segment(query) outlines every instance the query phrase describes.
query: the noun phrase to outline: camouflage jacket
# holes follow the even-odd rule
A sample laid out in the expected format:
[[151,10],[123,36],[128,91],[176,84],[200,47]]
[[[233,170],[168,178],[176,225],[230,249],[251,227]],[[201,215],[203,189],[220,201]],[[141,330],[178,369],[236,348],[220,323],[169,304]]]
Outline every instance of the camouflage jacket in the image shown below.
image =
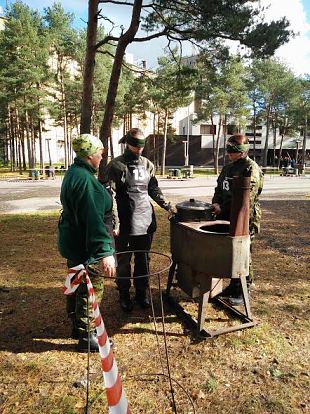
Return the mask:
[[[108,164],[101,180],[101,181],[111,193],[113,197],[113,223],[115,229],[121,228],[121,232],[130,232],[130,222],[132,214],[133,205],[128,195],[128,184],[127,179],[128,167],[134,163],[135,165],[144,167],[148,177],[146,183],[148,196],[152,198],[158,205],[166,210],[169,210],[171,206],[170,202],[166,199],[158,185],[158,182],[155,176],[155,168],[152,162],[145,157],[136,155],[126,148],[123,155],[115,158]],[[154,211],[153,212],[153,218],[148,233],[153,233],[156,229],[156,223]],[[141,211],[141,221],[143,216],[143,209],[147,210],[149,208],[149,204],[146,200]]]
[[232,180],[234,176],[251,176],[250,201],[250,222],[249,224],[250,234],[258,233],[260,229],[261,210],[258,199],[263,187],[263,174],[258,164],[248,157],[242,158],[223,167],[217,181],[217,186],[211,203],[218,203],[221,208],[221,214],[217,217],[229,221],[232,196]]

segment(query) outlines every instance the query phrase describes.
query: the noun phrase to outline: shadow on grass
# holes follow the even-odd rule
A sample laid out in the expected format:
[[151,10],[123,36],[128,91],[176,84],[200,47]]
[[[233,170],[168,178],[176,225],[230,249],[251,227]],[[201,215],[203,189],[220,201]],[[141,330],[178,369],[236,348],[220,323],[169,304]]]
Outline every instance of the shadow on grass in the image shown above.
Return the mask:
[[[71,326],[65,312],[65,298],[61,289],[53,288],[40,288],[24,287],[20,289],[0,287],[1,320],[0,337],[0,351],[7,351],[16,353],[23,352],[30,352],[39,353],[53,350],[73,352],[77,341],[70,339]],[[104,296],[101,306],[101,313],[109,336],[112,337],[116,334],[139,334],[144,333],[155,334],[152,314],[151,310],[143,310],[136,304],[132,313],[126,314],[120,308],[118,302],[118,293],[114,285],[107,285],[105,289]],[[158,327],[158,335],[162,336],[161,311],[158,289],[153,289],[153,296],[155,316]],[[176,323],[177,317],[171,313],[169,309],[165,306],[165,324]],[[167,336],[185,336],[181,333],[171,332],[168,327]]]
[[263,243],[285,255],[304,261],[309,261],[310,235],[308,230],[310,226],[310,200],[263,200],[261,203],[263,210],[263,216],[261,232],[259,238]]
[[[0,350],[16,353],[24,352],[39,353],[53,350],[67,352],[75,352],[76,341],[70,338],[70,323],[66,316],[65,305],[65,298],[61,288],[35,288],[27,286],[22,288],[10,287],[0,287],[1,320],[0,335]],[[109,281],[105,286],[105,290],[101,308],[102,315],[108,334],[112,338],[116,335],[134,335],[147,334],[154,335],[155,342],[155,332],[152,314],[151,310],[142,310],[136,303],[132,313],[126,314],[120,309],[118,301],[118,292],[113,282]],[[190,336],[193,341],[196,335],[182,319],[178,318],[170,307],[165,304],[165,323],[168,337],[179,337]],[[279,302],[273,301],[271,308],[273,312],[277,311],[284,315],[290,315],[305,311],[302,304],[298,303],[285,305],[282,300],[286,297],[285,293]],[[226,318],[226,312],[217,316],[217,312],[224,309],[214,304],[207,310],[206,319],[207,324],[214,322],[227,324],[235,318]],[[159,290],[153,287],[152,292],[158,335],[163,336]],[[254,306],[259,310],[263,304],[259,302],[261,298],[275,297],[278,288],[270,286],[270,288],[257,292],[257,299]],[[193,316],[197,317],[197,304],[180,292],[180,300],[191,307]],[[285,284],[284,288],[302,295],[302,289],[292,289],[291,284]],[[179,321],[177,333],[172,327]]]

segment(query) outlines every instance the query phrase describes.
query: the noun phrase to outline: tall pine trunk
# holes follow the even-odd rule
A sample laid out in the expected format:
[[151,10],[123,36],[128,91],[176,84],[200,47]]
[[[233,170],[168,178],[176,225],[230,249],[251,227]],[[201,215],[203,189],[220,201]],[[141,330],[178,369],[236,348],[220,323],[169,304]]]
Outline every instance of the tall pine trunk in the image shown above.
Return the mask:
[[277,125],[276,118],[273,126],[273,168],[275,168],[276,149],[276,143],[277,129]]
[[277,165],[278,170],[280,168],[280,164],[282,156],[283,143],[284,139],[284,131],[281,135],[280,146],[279,151],[279,155]]
[[40,164],[40,168],[44,173],[44,161],[43,146],[42,129],[42,123],[40,118],[39,116],[38,123],[38,129],[39,147],[39,152]]
[[213,114],[211,113],[210,117],[212,128],[212,147],[213,161],[213,165],[215,169],[215,161],[216,157],[215,146],[215,138],[214,121]]
[[255,100],[253,103],[253,160],[256,161],[256,126],[257,122],[256,107]]
[[[64,146],[64,165],[66,170],[68,167],[68,156],[69,158],[68,149],[68,128],[66,101],[65,91],[64,78],[65,67],[64,60],[64,55],[63,57],[59,51],[57,54],[58,55],[58,59],[57,76],[60,87],[60,94],[62,114],[63,124]],[[51,161],[50,153],[49,157]]]
[[25,114],[25,118],[26,136],[27,145],[28,159],[28,164],[30,169],[33,169],[34,167],[33,148],[31,141],[29,127],[29,122],[30,124],[28,112],[26,109]]
[[68,151],[68,132],[67,119],[66,102],[64,86],[64,81],[63,74],[61,74],[61,97],[62,101],[63,119],[63,124],[64,142],[65,162],[65,169],[67,169],[69,164],[68,160],[69,156]]
[[220,144],[220,140],[222,125],[222,117],[220,114],[218,125],[218,130],[216,144],[215,164],[215,174],[218,175],[219,171],[219,154]]
[[[16,159],[18,163],[19,172],[22,176],[22,171],[26,169],[25,153],[24,146],[24,133],[21,126],[21,122],[19,114],[19,112],[16,105],[15,106],[15,116],[16,120],[15,127],[15,133],[17,142],[16,149]],[[22,163],[24,165],[24,169],[22,165]]]
[[266,121],[266,132],[264,149],[263,158],[263,167],[265,167],[267,166],[268,152],[269,138],[270,120],[270,107],[269,104],[267,108]]
[[227,132],[227,116],[225,113],[224,119],[223,136],[223,164],[225,167],[226,161],[226,148]]
[[24,130],[21,126],[20,131],[20,135],[21,149],[21,153],[22,167],[23,171],[25,171],[27,170],[27,166],[25,152],[25,147],[24,134]]
[[18,162],[19,174],[21,175],[23,174],[22,167],[22,148],[21,141],[22,143],[21,136],[19,136],[18,143],[18,157],[17,155]]
[[156,155],[156,170],[157,168],[159,169],[160,164],[159,147],[160,149],[159,140],[158,142],[160,135],[160,125],[161,119],[160,112],[158,112],[157,117],[157,138]]
[[[132,11],[131,23],[127,31],[121,35],[117,44],[111,74],[106,100],[104,117],[100,129],[100,138],[105,148],[108,148],[109,139],[112,134],[112,125],[115,107],[116,98],[123,60],[127,46],[132,42],[139,28],[140,22],[140,18],[143,0],[134,0]],[[101,161],[99,176],[101,177],[105,166],[107,162],[106,158]]]
[[88,5],[88,15],[87,38],[86,54],[85,56],[83,80],[83,92],[82,97],[81,110],[80,133],[90,133],[91,129],[92,108],[93,94],[94,74],[95,66],[96,44],[97,37],[98,15],[98,0],[89,0]]
[[156,169],[156,112],[154,112],[153,117],[153,163]]
[[168,117],[168,109],[165,109],[164,128],[163,148],[162,155],[162,162],[161,171],[161,175],[164,176],[165,172],[166,156],[167,138]]
[[[304,166],[306,161],[306,151],[307,139],[308,121],[307,115],[305,115],[305,120],[303,138],[302,153],[302,157],[301,161],[303,167]],[[298,162],[298,160],[295,161]]]
[[12,111],[10,106],[8,106],[8,112],[9,116],[8,117],[9,127],[10,147],[11,168],[11,172],[15,171],[16,166],[15,149],[15,143],[14,124],[14,120],[13,111]]
[[37,162],[36,145],[36,134],[33,122],[33,120],[31,117],[31,124],[30,122],[31,132],[31,140],[32,152],[33,162],[34,166],[35,166]]
[[[42,130],[41,111],[40,99],[38,95],[37,101],[38,121],[38,129],[39,149],[39,158],[40,168],[43,173],[44,171],[44,160],[43,145]],[[38,91],[40,91],[40,85],[38,82],[36,86]]]

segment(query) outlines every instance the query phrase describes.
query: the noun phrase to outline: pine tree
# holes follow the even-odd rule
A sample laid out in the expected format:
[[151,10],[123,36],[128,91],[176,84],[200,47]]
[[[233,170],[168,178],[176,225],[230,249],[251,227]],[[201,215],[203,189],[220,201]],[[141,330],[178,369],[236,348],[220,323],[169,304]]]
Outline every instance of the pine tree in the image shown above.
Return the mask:
[[[106,147],[111,134],[111,130],[119,81],[121,72],[121,68],[127,46],[133,42],[143,42],[166,35],[168,42],[189,40],[204,46],[208,45],[217,48],[221,45],[221,41],[229,40],[238,41],[247,46],[258,56],[272,55],[277,48],[288,40],[292,32],[288,31],[289,22],[284,18],[267,24],[258,18],[260,11],[256,4],[258,0],[249,1],[239,0],[228,1],[224,0],[211,1],[199,0],[176,0],[134,0],[130,3],[126,2],[115,2],[127,8],[132,6],[131,20],[127,30],[122,29],[119,36],[107,35],[101,40],[96,41],[96,30],[99,13],[98,8],[99,0],[89,0],[87,55],[91,62],[96,51],[100,51],[108,44],[114,42],[115,48],[114,58],[106,101],[105,111],[100,131],[100,137]],[[82,113],[90,113],[89,106],[91,101],[89,96],[84,96],[82,103]],[[93,79],[90,73],[84,79],[84,91],[86,88],[85,83],[92,83]],[[148,34],[143,37],[137,36],[140,25]],[[87,123],[83,123],[84,132],[90,129],[90,116]],[[103,0],[107,9],[109,3],[114,4],[115,0]],[[148,11],[144,16],[143,11]]]
[[177,108],[188,105],[193,100],[193,96],[192,92],[196,81],[196,71],[189,67],[182,65],[180,61],[180,57],[177,54],[177,50],[174,50],[173,57],[169,57],[165,56],[158,59],[158,63],[159,65],[154,77],[150,79],[150,84],[149,95],[152,105],[156,107],[158,112],[162,113],[164,118],[163,127],[163,146],[161,168],[161,174],[164,175],[165,171],[168,125],[169,117]]
[[[9,129],[10,145],[14,162],[12,167],[15,168],[18,162],[20,172],[26,168],[26,164],[33,168],[36,162],[35,145],[41,116],[40,111],[40,100],[44,95],[39,86],[46,81],[48,76],[47,65],[47,53],[41,17],[21,2],[16,2],[7,9],[5,28],[1,36],[0,53],[0,83],[2,87],[2,99],[6,106],[6,124]],[[42,149],[40,145],[40,159],[42,159]],[[27,152],[25,152],[25,140],[27,147]]]
[[[68,78],[76,76],[79,69],[75,67],[74,61],[77,48],[78,40],[77,32],[72,27],[74,16],[72,13],[66,13],[60,3],[55,3],[50,7],[44,8],[44,17],[47,27],[47,36],[50,50],[52,66],[55,72],[55,88],[54,98],[59,110],[57,120],[62,124],[64,135],[64,160],[65,168],[67,168],[71,159],[71,146],[69,132],[70,125],[69,124],[67,107],[69,103],[66,94],[66,83]],[[54,112],[58,109],[54,107]],[[53,60],[55,63],[53,66]]]
[[[239,129],[244,125],[248,111],[248,101],[245,83],[245,69],[241,60],[237,57],[231,57],[224,60],[219,60],[214,63],[210,63],[209,57],[207,60],[203,56],[198,66],[200,81],[196,89],[197,97],[202,102],[197,113],[197,121],[209,119],[214,126],[214,118],[218,118],[216,138],[213,136],[214,144],[213,142],[214,163],[215,173],[218,173],[221,138],[224,137],[223,145],[224,149],[227,130],[227,119],[228,117],[235,122]],[[223,164],[225,159],[225,152],[223,155]]]

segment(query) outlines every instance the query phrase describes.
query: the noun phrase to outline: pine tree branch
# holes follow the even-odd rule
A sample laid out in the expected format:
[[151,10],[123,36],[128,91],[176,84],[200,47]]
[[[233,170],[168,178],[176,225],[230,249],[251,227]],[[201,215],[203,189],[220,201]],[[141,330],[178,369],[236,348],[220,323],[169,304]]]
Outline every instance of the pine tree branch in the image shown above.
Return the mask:
[[109,3],[111,4],[126,5],[132,6],[135,4],[124,1],[110,0],[100,0],[99,3],[107,3],[105,4]]
[[[155,13],[157,13],[158,16],[161,20],[165,27],[165,29],[167,32],[167,34],[171,32],[175,32],[181,35],[183,35],[188,34],[190,38],[193,34],[193,29],[185,30],[178,29],[177,26],[183,26],[183,23],[171,25],[164,16],[156,7],[152,6],[153,9]],[[183,38],[183,40],[187,40],[189,39]]]
[[[124,60],[121,64],[129,70],[136,73],[142,74],[148,77],[149,76],[148,73],[150,71],[141,69],[143,70],[136,69],[131,65],[126,64]],[[106,51],[102,51],[100,50],[96,52],[98,53],[109,56],[113,59],[115,58],[115,54],[114,56],[111,52],[104,50]]]
[[142,42],[154,39],[155,38],[156,38],[170,34],[169,33],[169,29],[168,31],[166,27],[165,29],[160,32],[158,32],[148,36],[140,38],[137,38],[133,39],[133,42]]
[[110,23],[112,27],[113,30],[116,26],[115,23],[106,16],[105,16],[101,14],[101,9],[98,13],[98,19],[101,19],[106,21]]
[[103,50],[98,50],[97,53],[110,56],[113,60],[115,57],[115,55],[114,55],[110,52],[106,50],[102,51]]
[[107,36],[101,41],[96,44],[95,47],[96,50],[100,48],[102,46],[109,43],[111,41],[113,41],[118,42],[120,39],[120,37],[117,37],[109,35],[110,36]]
[[[109,4],[126,5],[134,7],[134,3],[132,3],[125,1],[109,0],[100,0],[99,3]],[[149,8],[153,7],[153,4],[146,4],[148,5],[143,5],[142,8]]]

